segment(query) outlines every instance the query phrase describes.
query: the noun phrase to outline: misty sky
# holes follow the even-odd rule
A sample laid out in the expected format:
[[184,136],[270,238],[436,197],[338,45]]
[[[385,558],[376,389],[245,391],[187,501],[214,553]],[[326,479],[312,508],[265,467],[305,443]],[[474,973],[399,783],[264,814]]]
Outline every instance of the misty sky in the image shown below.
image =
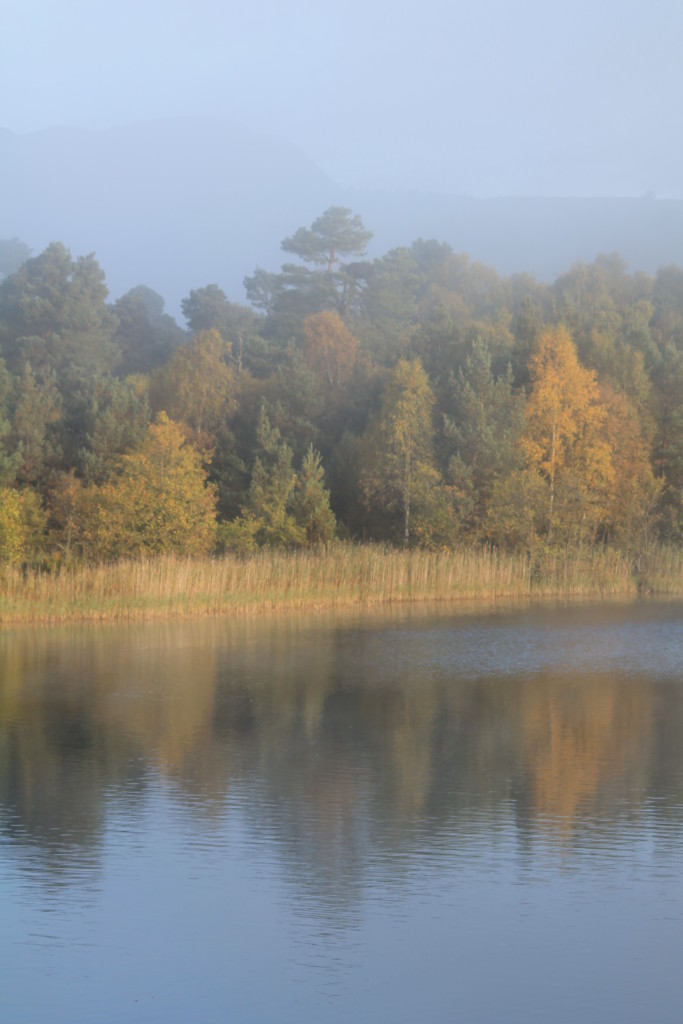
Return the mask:
[[107,4],[86,0],[0,0],[0,126],[20,133],[60,125],[97,128],[167,116],[205,114],[222,116],[295,143],[341,184],[438,191],[474,195],[639,195],[649,191],[683,199],[683,62],[680,57],[683,11],[680,0],[580,0],[560,5],[543,0],[487,0],[465,4],[444,0],[346,0],[332,4],[322,0],[264,0],[253,4],[199,0],[121,0]]

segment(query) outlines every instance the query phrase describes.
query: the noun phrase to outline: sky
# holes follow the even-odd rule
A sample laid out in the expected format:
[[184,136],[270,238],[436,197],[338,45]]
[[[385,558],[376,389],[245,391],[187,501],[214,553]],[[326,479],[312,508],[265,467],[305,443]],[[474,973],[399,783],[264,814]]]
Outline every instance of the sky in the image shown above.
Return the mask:
[[22,133],[64,125],[96,129],[178,115],[216,115],[295,144],[342,186],[469,195],[640,196],[683,198],[683,65],[679,52],[683,31],[683,4],[676,0],[579,0],[564,5],[542,0],[481,0],[465,4],[447,0],[336,0],[238,0],[117,0],[116,4],[77,0],[0,0],[0,127]]

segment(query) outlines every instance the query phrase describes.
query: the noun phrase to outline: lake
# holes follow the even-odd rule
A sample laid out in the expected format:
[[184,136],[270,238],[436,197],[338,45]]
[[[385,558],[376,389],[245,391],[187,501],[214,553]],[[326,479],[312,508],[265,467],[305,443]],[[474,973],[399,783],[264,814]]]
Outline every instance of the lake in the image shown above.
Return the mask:
[[683,603],[654,601],[525,607],[408,609],[391,612],[12,631],[0,633],[0,1019],[10,1024],[69,1022],[435,1022],[530,1024],[680,1024],[683,1013]]

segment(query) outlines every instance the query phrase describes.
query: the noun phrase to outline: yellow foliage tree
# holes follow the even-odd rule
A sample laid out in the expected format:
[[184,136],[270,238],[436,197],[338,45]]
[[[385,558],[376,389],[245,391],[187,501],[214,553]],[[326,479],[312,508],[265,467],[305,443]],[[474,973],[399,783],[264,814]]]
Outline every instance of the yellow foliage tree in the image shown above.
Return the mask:
[[169,552],[197,555],[209,552],[215,543],[216,519],[216,496],[213,487],[207,484],[199,450],[187,441],[181,427],[169,419],[165,413],[160,413],[156,422],[150,425],[145,441],[139,450],[121,457],[118,472],[112,480],[100,488],[95,488],[88,534],[93,554],[105,559]]
[[20,495],[18,491],[3,487],[0,491],[0,562],[7,563],[13,563],[19,561],[23,555],[25,543],[25,538]]
[[29,489],[18,490],[10,488],[0,488],[0,563],[16,563],[34,556],[43,548],[46,517],[36,492]]
[[525,412],[525,430],[522,441],[527,467],[540,476],[547,486],[546,533],[550,541],[578,541],[595,530],[607,515],[608,489],[613,476],[611,456],[604,430],[606,411],[601,402],[595,373],[581,366],[568,329],[562,326],[548,329],[540,335],[529,362],[531,388]]
[[201,331],[189,342],[177,348],[159,378],[155,403],[157,408],[163,408],[174,420],[183,424],[188,437],[204,455],[208,455],[214,445],[216,432],[235,410],[234,372],[229,362],[231,351],[230,343],[224,340],[216,329]]
[[624,547],[647,547],[648,535],[659,507],[664,484],[662,480],[655,477],[651,462],[651,446],[645,439],[641,415],[635,405],[626,395],[614,392],[609,388],[603,388],[603,402],[607,411],[606,428],[614,471],[609,491],[609,524],[611,536]]

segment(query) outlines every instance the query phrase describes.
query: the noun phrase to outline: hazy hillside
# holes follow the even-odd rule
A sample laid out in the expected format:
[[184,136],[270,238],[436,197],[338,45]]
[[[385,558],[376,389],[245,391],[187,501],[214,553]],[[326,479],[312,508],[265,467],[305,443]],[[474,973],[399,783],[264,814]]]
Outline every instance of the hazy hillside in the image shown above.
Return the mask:
[[260,136],[232,123],[198,119],[172,119],[102,131],[56,129],[25,135],[0,131],[0,161],[3,167],[4,201],[0,210],[0,237],[19,236],[37,252],[53,239],[63,241],[76,255],[95,251],[114,296],[141,282],[163,294],[173,312],[190,288],[218,281],[233,298],[243,298],[242,277],[270,255],[279,260],[279,240],[339,197],[334,184],[304,154],[277,140]]
[[0,159],[3,169],[0,237],[18,236],[38,252],[51,240],[62,240],[76,255],[94,251],[105,272],[114,298],[136,284],[145,283],[166,297],[169,311],[177,313],[180,300],[191,288],[217,281],[232,299],[243,300],[242,278],[259,264],[274,270],[282,263],[279,241],[335,202],[352,207],[375,234],[370,251],[373,256],[421,237],[438,239],[506,273],[526,271],[550,281],[577,260],[591,261],[601,252],[619,251],[631,268],[652,271],[669,262],[683,263],[683,202],[645,199],[474,199],[413,193],[401,194],[342,190],[298,149],[230,122],[208,119],[173,119],[100,131],[53,129],[26,135],[0,130]]
[[493,266],[502,274],[527,272],[549,282],[568,270],[575,261],[591,262],[601,253],[619,252],[631,269],[654,273],[662,266],[672,263],[683,265],[683,202],[675,200],[657,200],[649,197],[630,199],[529,198],[513,197],[486,199],[413,194],[403,196],[373,193],[365,195],[346,196],[348,204],[363,211],[364,219],[382,242],[382,250],[423,237],[446,241],[457,251],[467,252],[473,258]]

